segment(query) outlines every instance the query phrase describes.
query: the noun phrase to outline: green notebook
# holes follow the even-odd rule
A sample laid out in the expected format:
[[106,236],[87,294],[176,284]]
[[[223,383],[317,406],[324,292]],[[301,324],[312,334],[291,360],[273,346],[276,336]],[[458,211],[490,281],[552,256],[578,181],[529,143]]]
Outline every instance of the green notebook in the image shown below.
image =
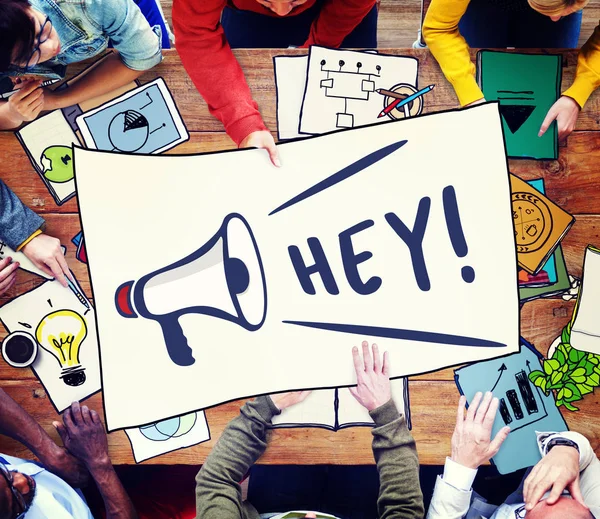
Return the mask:
[[560,244],[555,250],[553,255],[554,255],[556,266],[557,281],[547,286],[534,288],[524,287],[519,287],[519,298],[521,303],[534,300],[543,297],[549,297],[563,293],[571,287],[564,257]]
[[512,158],[558,159],[558,135],[555,121],[542,137],[538,137],[539,129],[550,108],[560,96],[560,91],[562,72],[562,59],[561,55],[543,54],[525,54],[482,50],[477,53],[477,80],[487,101],[499,101],[499,109],[502,119],[507,155]]

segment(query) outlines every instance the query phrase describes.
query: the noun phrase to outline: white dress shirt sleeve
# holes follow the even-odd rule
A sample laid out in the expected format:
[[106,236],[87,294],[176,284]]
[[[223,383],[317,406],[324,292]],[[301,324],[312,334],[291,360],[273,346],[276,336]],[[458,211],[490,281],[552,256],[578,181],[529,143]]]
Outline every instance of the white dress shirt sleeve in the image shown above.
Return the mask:
[[453,461],[447,457],[445,463],[443,476],[437,478],[430,506],[427,515],[427,519],[461,519],[467,514],[470,505],[472,492],[471,489],[473,482],[477,473],[477,469],[472,469],[461,465]]

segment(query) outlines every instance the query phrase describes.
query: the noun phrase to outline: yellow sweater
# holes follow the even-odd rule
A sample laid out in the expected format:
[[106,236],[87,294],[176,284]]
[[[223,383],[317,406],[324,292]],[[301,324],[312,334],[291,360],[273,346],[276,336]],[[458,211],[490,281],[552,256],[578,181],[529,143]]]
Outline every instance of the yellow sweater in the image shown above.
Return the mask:
[[[475,79],[475,66],[470,59],[469,48],[465,40],[459,33],[458,25],[468,6],[470,0],[432,0],[423,25],[423,36],[432,53],[439,63],[442,70],[449,82],[453,85],[461,106],[463,106],[483,98],[483,94]],[[571,87],[562,94],[573,98],[582,108],[591,94],[600,84],[600,26],[595,29],[592,36],[580,50],[575,79]]]

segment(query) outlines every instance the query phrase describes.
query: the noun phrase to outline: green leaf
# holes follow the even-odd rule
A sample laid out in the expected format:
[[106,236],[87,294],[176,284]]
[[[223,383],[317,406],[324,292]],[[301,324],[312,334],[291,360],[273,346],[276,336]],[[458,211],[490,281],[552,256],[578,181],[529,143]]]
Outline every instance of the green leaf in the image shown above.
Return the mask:
[[598,356],[596,355],[589,355],[589,362],[594,365],[596,365],[600,364],[600,360]]
[[572,372],[570,376],[573,381],[577,383],[585,383],[586,381],[586,376],[585,369],[580,367],[578,367]]
[[582,384],[577,384],[577,387],[580,391],[582,395],[585,395],[593,392],[594,391],[593,387],[589,385],[586,383]]
[[569,398],[573,395],[577,397],[577,398],[581,398],[581,393],[575,384],[571,382],[567,382],[565,385],[565,389],[569,391],[572,395],[565,395]]
[[567,325],[563,330],[561,336],[561,342],[564,343],[570,344],[570,330]]
[[594,386],[600,386],[600,375],[596,373],[593,373],[587,377],[586,384],[588,384]]
[[560,364],[561,366],[565,364],[567,359],[567,356],[561,350],[557,349],[554,353],[552,357],[552,358],[557,360]]
[[559,407],[564,404],[564,401],[562,400],[557,400],[556,403],[556,407]]
[[553,359],[549,359],[544,361],[543,366],[544,370],[548,376],[549,375],[553,373],[553,372],[557,370],[560,366],[557,360]]
[[565,395],[565,387],[558,392],[557,397],[558,400],[562,400]]
[[544,375],[544,373],[543,372],[539,370],[535,370],[529,374],[529,378],[531,382],[535,383],[535,382],[539,377],[543,377]]
[[551,376],[551,378],[550,380],[552,385],[558,384],[562,379],[564,375],[563,374],[563,373],[559,371],[555,371]]
[[564,405],[564,407],[570,411],[578,411],[579,409],[573,405],[567,402],[565,402]]
[[548,380],[545,378],[540,378],[539,381],[541,381],[539,385],[540,389],[547,395],[548,395],[547,384]]
[[585,357],[586,353],[572,348],[569,352],[569,361],[573,363],[578,363],[581,359]]
[[561,369],[560,371],[563,373],[565,373],[570,369],[570,365],[568,364],[564,364]]

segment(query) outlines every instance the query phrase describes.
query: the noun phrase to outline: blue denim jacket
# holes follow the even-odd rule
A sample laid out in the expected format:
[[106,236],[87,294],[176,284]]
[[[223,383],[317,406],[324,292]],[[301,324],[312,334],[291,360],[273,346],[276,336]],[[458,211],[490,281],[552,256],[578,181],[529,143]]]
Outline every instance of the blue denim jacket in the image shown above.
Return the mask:
[[45,223],[44,219],[23,204],[15,194],[0,179],[0,241],[5,242],[11,249],[16,250],[36,231],[43,227]]
[[159,26],[151,27],[133,0],[30,0],[31,6],[49,17],[60,39],[61,51],[59,55],[39,65],[66,65],[93,57],[106,49],[109,42],[118,50],[124,65],[134,70],[148,70],[162,61],[161,30]]

